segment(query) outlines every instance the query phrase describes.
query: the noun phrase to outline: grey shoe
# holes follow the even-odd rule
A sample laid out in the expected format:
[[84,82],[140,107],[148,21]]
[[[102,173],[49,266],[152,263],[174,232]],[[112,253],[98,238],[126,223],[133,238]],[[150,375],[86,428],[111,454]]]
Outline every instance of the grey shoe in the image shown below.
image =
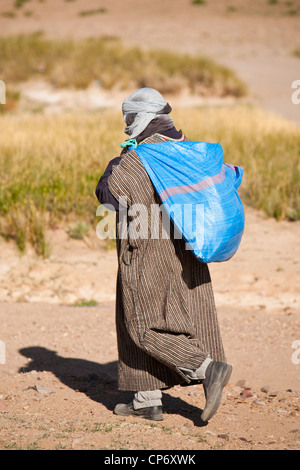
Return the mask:
[[202,421],[209,421],[216,412],[221,402],[223,389],[228,382],[230,378],[232,371],[232,366],[222,362],[211,362],[208,367],[206,371],[206,378],[201,382],[203,383],[206,400],[206,404],[201,416]]
[[129,403],[131,404],[117,404],[114,410],[114,414],[124,416],[129,416],[140,417],[146,419],[152,420],[159,421],[163,420],[162,407],[160,406],[145,407],[140,409],[135,410],[133,407],[133,403]]

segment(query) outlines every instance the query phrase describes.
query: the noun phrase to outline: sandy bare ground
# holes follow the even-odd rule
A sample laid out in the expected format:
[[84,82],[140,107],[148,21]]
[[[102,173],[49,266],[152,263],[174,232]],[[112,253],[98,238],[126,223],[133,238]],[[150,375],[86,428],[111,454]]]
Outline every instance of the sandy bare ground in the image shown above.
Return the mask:
[[[155,424],[132,418],[125,419],[113,415],[112,410],[117,402],[131,399],[131,395],[117,390],[117,352],[114,322],[114,295],[117,264],[115,251],[106,249],[93,233],[87,240],[71,240],[63,228],[48,234],[52,239],[52,253],[49,259],[41,260],[30,251],[21,258],[14,246],[3,242],[0,246],[1,268],[0,338],[6,344],[6,364],[0,365],[0,448],[79,449],[239,449],[297,449],[300,445],[300,363],[300,355],[292,344],[300,338],[299,255],[300,223],[276,222],[248,209],[245,235],[239,251],[233,259],[226,263],[210,265],[222,332],[228,361],[233,364],[234,371],[217,415],[204,427],[199,419],[200,411],[205,403],[202,386],[174,387],[164,393],[164,422]],[[95,307],[73,306],[80,301],[97,300]]]

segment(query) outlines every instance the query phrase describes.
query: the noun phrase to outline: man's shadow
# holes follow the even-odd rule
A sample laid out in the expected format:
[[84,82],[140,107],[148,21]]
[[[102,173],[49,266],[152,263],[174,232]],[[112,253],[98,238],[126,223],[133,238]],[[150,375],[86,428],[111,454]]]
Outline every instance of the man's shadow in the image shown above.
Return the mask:
[[[64,384],[75,391],[85,393],[90,399],[103,404],[108,410],[113,411],[116,404],[121,402],[126,403],[132,401],[133,396],[133,392],[124,392],[117,390],[117,382],[118,366],[117,361],[101,364],[91,361],[75,358],[67,358],[57,355],[56,352],[40,346],[34,346],[30,347],[19,349],[20,354],[31,360],[26,366],[19,369],[19,373],[25,373],[33,370],[38,372],[47,371],[52,373]],[[184,417],[193,421],[195,426],[203,426],[207,424],[200,419],[201,409],[189,404],[181,399],[170,395],[163,390],[163,408],[166,413],[171,414],[179,414]]]

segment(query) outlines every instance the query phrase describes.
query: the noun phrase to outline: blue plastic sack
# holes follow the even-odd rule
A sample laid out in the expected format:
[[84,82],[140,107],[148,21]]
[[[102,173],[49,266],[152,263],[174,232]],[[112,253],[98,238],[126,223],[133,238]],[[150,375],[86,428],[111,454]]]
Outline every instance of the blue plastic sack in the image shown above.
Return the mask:
[[223,152],[221,144],[196,142],[195,141],[179,142],[168,141],[160,143],[146,144],[141,144],[135,149],[145,168],[160,198],[167,213],[177,230],[187,242],[187,247],[192,250],[197,259],[205,263],[226,261],[234,255],[239,247],[244,230],[244,209],[237,190],[241,183],[243,174],[243,168],[223,162]]

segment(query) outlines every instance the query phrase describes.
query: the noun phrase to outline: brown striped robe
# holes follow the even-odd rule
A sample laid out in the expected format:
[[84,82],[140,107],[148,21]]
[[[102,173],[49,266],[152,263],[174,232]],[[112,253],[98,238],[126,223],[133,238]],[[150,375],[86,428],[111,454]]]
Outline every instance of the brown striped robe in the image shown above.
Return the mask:
[[[185,249],[185,243],[182,239],[174,238],[173,227],[169,238],[151,238],[150,227],[147,237],[135,239],[129,237],[120,240],[120,221],[117,221],[117,250],[119,263],[117,281],[116,312],[116,321],[119,363],[119,389],[137,391],[164,389],[180,383],[190,383],[190,380],[181,368],[196,370],[208,356],[217,361],[225,361],[209,271],[207,265],[196,260],[191,251]],[[123,157],[120,164],[114,168],[108,180],[108,188],[118,201],[120,197],[127,198],[129,208],[134,204],[143,204],[147,209],[149,222],[151,218],[151,204],[162,204],[135,150],[130,150]],[[139,143],[153,143],[172,139],[156,134]],[[128,215],[127,223],[134,221],[135,215]],[[162,216],[160,211],[159,219],[161,228]]]

